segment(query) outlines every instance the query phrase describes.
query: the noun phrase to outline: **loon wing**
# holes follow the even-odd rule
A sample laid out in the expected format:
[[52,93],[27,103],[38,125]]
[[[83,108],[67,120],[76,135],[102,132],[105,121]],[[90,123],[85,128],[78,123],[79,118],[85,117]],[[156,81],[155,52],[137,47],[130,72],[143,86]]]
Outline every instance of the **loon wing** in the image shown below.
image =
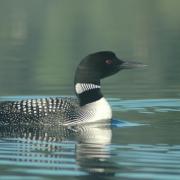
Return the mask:
[[62,124],[66,121],[71,120],[76,118],[77,113],[79,106],[77,99],[71,98],[43,98],[39,99],[32,99],[17,101],[11,101],[1,102],[0,105],[0,125],[21,124]]

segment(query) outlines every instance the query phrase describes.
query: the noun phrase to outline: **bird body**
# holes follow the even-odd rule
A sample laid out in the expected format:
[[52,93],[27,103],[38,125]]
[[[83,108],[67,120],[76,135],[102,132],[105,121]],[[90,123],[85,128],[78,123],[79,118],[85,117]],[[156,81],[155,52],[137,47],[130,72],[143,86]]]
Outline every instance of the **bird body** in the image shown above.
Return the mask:
[[112,75],[118,72],[122,69],[127,69],[137,67],[142,64],[131,62],[125,62],[117,58],[113,52],[107,51],[103,51],[88,55],[81,61],[77,68],[75,75],[74,85],[75,93],[78,99],[68,98],[61,98],[57,97],[49,98],[31,99],[16,101],[8,101],[0,103],[0,125],[27,124],[27,125],[38,124],[63,125],[72,125],[82,123],[88,123],[106,121],[110,121],[112,117],[112,113],[110,105],[107,101],[103,96],[101,92],[100,80],[104,78]]

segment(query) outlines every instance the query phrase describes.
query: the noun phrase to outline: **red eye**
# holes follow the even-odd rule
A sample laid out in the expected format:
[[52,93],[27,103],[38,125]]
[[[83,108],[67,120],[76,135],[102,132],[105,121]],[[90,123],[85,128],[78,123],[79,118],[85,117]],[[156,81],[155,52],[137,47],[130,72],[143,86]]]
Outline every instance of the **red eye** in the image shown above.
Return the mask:
[[112,60],[111,59],[107,59],[106,61],[105,59],[105,63],[109,65],[112,64]]

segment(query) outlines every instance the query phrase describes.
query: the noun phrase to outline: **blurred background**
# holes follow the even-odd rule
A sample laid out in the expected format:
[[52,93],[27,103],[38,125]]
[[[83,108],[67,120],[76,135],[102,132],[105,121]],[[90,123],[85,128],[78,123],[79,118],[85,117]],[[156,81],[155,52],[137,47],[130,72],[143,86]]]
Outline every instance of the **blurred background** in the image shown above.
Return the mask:
[[110,78],[103,80],[103,92],[108,97],[114,97],[128,99],[157,98],[175,98],[180,97],[180,49],[180,1],[178,0],[78,0],[0,0],[0,96],[25,95],[73,95],[73,80],[75,68],[83,57],[90,53],[103,50],[109,50],[114,51],[120,59],[140,61],[148,65],[147,68],[138,70],[124,71]]

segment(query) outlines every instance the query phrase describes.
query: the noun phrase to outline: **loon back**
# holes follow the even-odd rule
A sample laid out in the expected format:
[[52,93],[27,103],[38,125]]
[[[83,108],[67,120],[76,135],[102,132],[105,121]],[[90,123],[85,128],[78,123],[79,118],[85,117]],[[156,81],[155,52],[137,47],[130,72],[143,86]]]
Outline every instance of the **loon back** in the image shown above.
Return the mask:
[[23,124],[49,124],[54,125],[66,123],[66,120],[70,121],[73,119],[77,118],[79,107],[77,100],[76,100],[72,98],[43,98],[39,99],[31,99],[18,101],[14,101],[2,102],[0,105],[0,125],[4,125]]
[[77,100],[70,98],[51,98],[33,99],[23,100],[19,101],[5,102],[0,103],[0,125],[26,124],[30,125],[35,124],[65,125],[82,123],[91,122],[95,122],[103,120],[110,120],[112,116],[111,108],[106,100],[103,96],[101,92],[100,80],[104,78],[112,75],[118,72],[122,69],[130,69],[135,67],[142,66],[142,64],[133,62],[125,62],[117,58],[113,52],[107,51],[102,51],[86,56],[80,63],[77,68],[75,75],[74,86],[76,95],[78,99]]
[[87,104],[81,107],[79,105],[77,99],[69,98],[42,98],[40,99],[32,99],[17,101],[8,102],[4,102],[0,104],[0,125],[8,125],[19,124],[34,125],[38,124],[43,125],[49,124],[54,126],[59,125],[67,125],[80,123],[93,122],[100,120],[105,121],[103,120],[111,119],[112,114],[111,109],[105,98],[101,98],[101,99],[95,102]]

